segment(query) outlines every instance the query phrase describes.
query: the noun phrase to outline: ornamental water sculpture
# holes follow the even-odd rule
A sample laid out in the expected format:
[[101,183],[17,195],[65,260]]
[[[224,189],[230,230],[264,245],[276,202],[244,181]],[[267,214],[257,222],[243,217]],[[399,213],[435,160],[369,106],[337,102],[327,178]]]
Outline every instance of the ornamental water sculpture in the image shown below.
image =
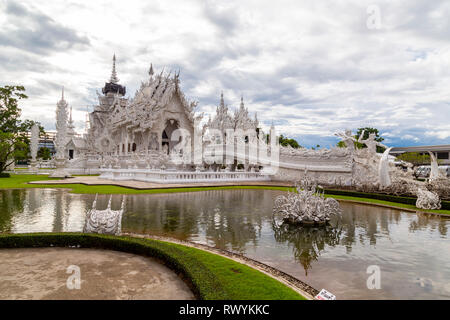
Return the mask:
[[417,189],[417,198],[416,207],[420,209],[433,210],[437,210],[441,209],[441,202],[438,195],[435,193],[427,190],[427,189],[421,187]]
[[112,196],[110,197],[107,208],[104,210],[97,210],[97,194],[96,196],[91,209],[87,214],[84,228],[83,232],[88,233],[96,233],[103,234],[120,235],[121,231],[121,221],[125,206],[125,196],[123,198],[120,210],[112,210],[111,207]]
[[281,215],[282,221],[290,224],[311,225],[324,225],[329,222],[332,216],[341,214],[341,209],[338,201],[332,198],[325,198],[323,193],[318,192],[316,184],[306,178],[296,185],[296,192],[291,192],[286,196],[282,195],[276,198],[274,208],[273,210],[274,220],[276,220],[277,216]]

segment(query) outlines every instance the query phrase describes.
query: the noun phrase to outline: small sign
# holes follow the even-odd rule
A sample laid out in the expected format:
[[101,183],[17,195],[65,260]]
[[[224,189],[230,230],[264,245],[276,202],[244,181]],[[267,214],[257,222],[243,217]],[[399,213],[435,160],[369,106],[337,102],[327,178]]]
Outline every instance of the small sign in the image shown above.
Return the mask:
[[336,300],[336,296],[324,289],[323,289],[318,293],[320,294],[316,295],[315,299],[320,300]]

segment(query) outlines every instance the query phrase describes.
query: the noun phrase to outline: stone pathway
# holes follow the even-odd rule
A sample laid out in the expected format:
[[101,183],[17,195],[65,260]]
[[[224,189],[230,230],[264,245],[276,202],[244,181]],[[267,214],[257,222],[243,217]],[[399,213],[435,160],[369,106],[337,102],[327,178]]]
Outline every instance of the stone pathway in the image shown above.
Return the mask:
[[277,181],[254,181],[232,182],[216,182],[194,183],[169,183],[165,184],[130,180],[124,181],[116,181],[104,179],[97,176],[80,176],[72,178],[59,180],[55,180],[33,181],[28,183],[38,185],[43,184],[47,185],[58,184],[73,184],[96,185],[112,185],[141,190],[154,189],[177,188],[200,187],[236,186],[287,186],[291,187],[293,183]]
[[[103,300],[120,299],[169,300],[190,300],[195,298],[188,286],[171,270],[150,258],[116,251],[92,249],[62,248],[32,248],[28,249],[0,249],[0,299],[43,299],[47,300],[60,299],[66,300],[87,299],[99,299]],[[79,266],[81,285],[80,289],[68,289],[67,284],[68,278],[74,275],[73,270],[67,274],[68,267],[72,265]]]

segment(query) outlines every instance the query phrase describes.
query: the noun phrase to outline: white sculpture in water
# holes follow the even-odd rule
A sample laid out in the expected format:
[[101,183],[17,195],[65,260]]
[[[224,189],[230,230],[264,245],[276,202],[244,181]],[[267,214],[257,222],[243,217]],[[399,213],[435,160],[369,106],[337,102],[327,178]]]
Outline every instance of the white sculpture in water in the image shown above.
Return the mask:
[[90,233],[95,233],[116,235],[120,235],[121,231],[121,221],[125,206],[125,197],[123,197],[121,206],[120,210],[112,210],[111,207],[112,195],[110,198],[108,204],[107,209],[103,210],[97,210],[97,194],[93,203],[92,208],[87,214],[84,228],[83,232]]
[[417,190],[417,198],[416,207],[420,209],[433,210],[437,210],[441,209],[441,202],[438,195],[436,193],[429,191],[423,187],[419,187]]
[[37,163],[36,159],[38,150],[39,135],[40,131],[39,132],[39,127],[35,122],[31,128],[31,132],[30,147],[31,159],[30,170],[33,174],[34,173],[38,172]]
[[276,198],[273,210],[274,220],[278,214],[280,214],[284,222],[295,224],[310,225],[323,225],[327,223],[333,215],[341,215],[341,209],[338,201],[332,198],[325,198],[324,195],[317,191],[317,185],[313,183],[309,179],[305,178],[296,187],[296,192],[291,192],[286,196],[280,196]]

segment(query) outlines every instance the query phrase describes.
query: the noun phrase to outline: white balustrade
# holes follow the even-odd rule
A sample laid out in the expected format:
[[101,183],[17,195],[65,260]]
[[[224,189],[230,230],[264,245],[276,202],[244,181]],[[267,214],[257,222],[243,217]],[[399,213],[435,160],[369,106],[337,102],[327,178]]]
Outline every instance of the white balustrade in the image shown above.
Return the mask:
[[131,180],[161,183],[178,183],[201,182],[213,182],[242,181],[270,181],[270,176],[259,172],[194,172],[172,171],[168,171],[148,169],[114,169],[108,168],[100,170],[100,178],[118,181]]

